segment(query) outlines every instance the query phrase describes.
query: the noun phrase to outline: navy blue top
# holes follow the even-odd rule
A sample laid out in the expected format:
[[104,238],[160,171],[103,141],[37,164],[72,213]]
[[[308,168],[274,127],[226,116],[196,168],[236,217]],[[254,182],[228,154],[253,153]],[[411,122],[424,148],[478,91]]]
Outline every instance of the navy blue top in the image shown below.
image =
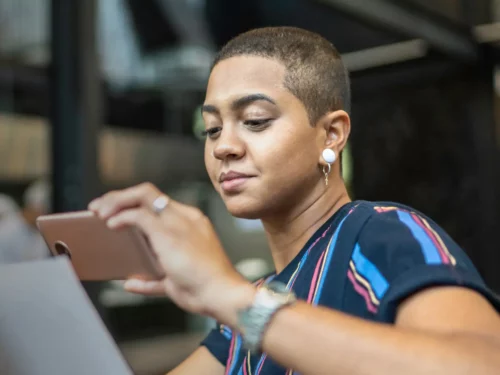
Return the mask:
[[[329,307],[366,320],[388,323],[394,323],[397,308],[401,301],[420,290],[434,286],[452,285],[470,288],[484,295],[500,311],[500,301],[486,286],[470,260],[455,242],[435,223],[424,215],[408,207],[393,203],[354,201],[341,208],[316,232],[290,264],[279,275],[273,275],[260,282],[266,282],[272,279],[286,283],[301,299],[311,304]],[[225,366],[227,374],[252,374],[257,375],[292,374],[291,370],[285,369],[264,354],[252,355],[242,347],[241,337],[228,327],[219,324],[202,343]]]

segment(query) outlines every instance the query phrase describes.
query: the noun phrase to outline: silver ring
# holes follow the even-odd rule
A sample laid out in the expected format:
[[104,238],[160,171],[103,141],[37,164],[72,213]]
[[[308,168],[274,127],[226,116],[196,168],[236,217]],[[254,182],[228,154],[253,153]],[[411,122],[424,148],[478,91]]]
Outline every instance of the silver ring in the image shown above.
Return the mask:
[[167,206],[170,200],[167,196],[163,195],[160,195],[153,201],[152,208],[155,213],[159,215],[162,213]]

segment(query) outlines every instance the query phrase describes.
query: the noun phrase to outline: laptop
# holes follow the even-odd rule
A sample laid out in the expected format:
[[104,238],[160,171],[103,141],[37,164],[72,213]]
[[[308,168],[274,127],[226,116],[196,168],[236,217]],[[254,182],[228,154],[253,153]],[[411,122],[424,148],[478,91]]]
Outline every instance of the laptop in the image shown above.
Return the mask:
[[33,262],[0,265],[0,375],[132,375],[132,371],[109,333],[73,271],[69,260],[65,257],[60,256]]

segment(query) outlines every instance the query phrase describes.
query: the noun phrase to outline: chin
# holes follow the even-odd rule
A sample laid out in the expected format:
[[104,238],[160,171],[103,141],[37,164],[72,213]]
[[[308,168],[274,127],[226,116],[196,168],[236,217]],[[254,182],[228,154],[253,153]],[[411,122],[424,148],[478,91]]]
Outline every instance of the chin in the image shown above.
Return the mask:
[[235,217],[245,219],[261,219],[263,215],[262,214],[259,210],[256,210],[249,207],[230,207],[226,206],[227,209],[230,214]]
[[260,219],[264,216],[265,210],[262,204],[256,202],[252,202],[246,199],[238,199],[241,197],[223,197],[224,205],[225,203],[226,208],[231,215],[238,218],[249,219]]

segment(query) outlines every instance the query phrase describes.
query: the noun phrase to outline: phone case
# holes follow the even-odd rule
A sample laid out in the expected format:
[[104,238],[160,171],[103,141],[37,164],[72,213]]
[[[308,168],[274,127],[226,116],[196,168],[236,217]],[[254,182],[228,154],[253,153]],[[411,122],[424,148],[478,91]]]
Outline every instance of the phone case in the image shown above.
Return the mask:
[[130,278],[139,278],[147,280],[159,280],[165,276],[156,256],[148,244],[146,239],[137,228],[132,227],[118,230],[110,230],[103,221],[90,211],[73,212],[40,216],[37,220],[37,226],[54,256],[68,255],[76,273],[81,280],[88,281],[123,280]]

